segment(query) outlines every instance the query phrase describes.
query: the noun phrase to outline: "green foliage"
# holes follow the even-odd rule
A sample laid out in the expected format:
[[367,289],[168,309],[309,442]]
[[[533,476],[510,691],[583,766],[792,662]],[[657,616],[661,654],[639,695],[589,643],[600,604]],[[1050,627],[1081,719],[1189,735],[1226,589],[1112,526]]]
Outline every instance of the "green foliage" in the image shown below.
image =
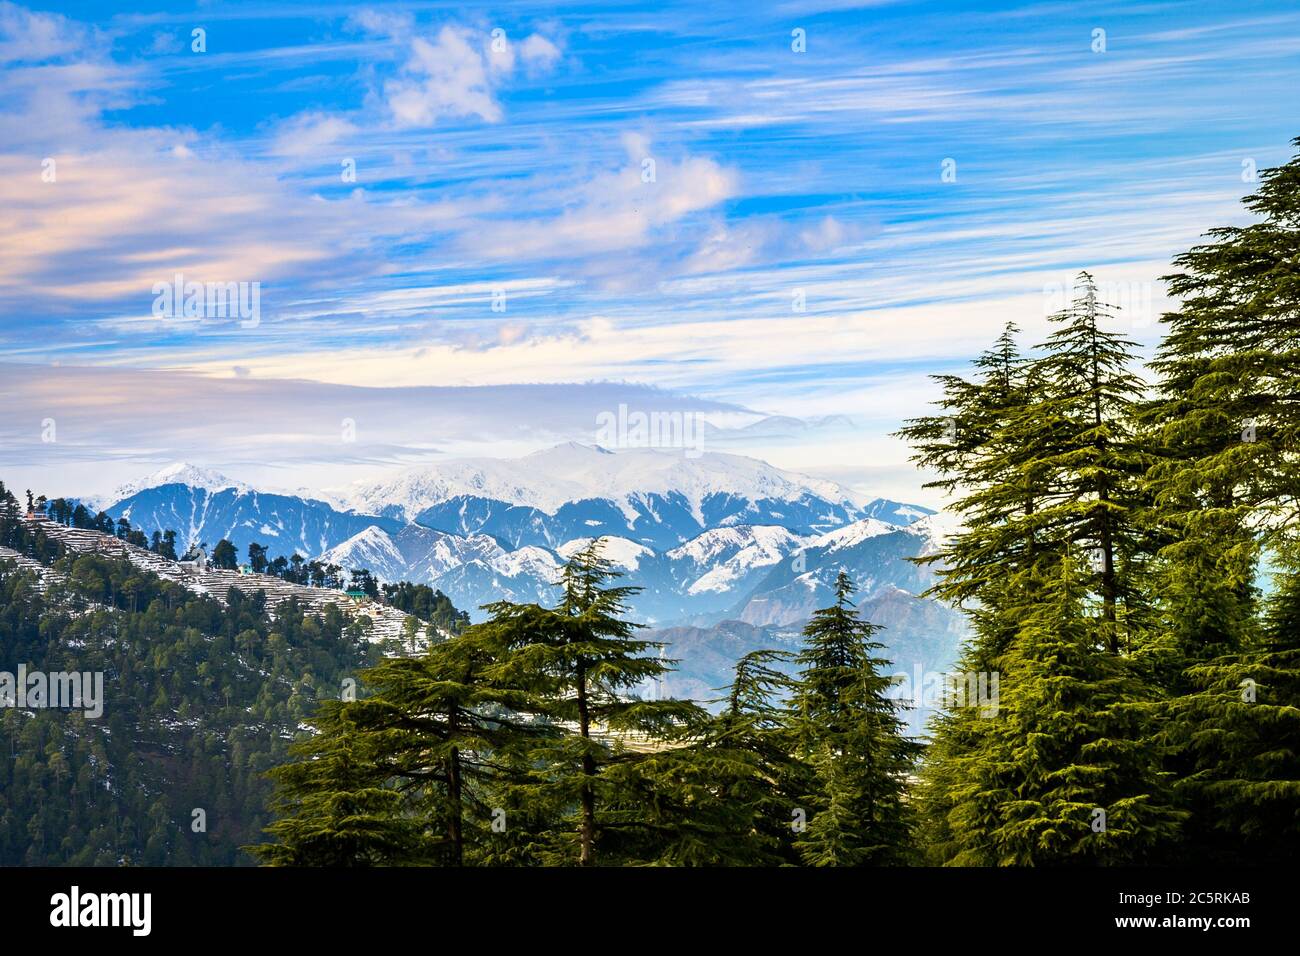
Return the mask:
[[811,865],[828,866],[900,864],[910,860],[914,817],[905,797],[905,783],[922,748],[902,735],[904,723],[898,716],[898,703],[887,695],[891,680],[881,672],[891,662],[872,655],[884,646],[871,638],[880,628],[858,618],[850,598],[855,588],[842,570],[836,581],[836,604],[816,612],[804,631],[806,645],[796,659],[802,668],[792,690],[793,737],[801,755],[813,768],[813,788],[807,793],[808,829],[795,846],[803,860]]
[[1149,739],[1140,704],[1153,696],[1131,661],[1108,652],[1105,618],[1082,614],[1083,582],[1067,559],[1055,578],[1041,582],[1042,600],[1029,612],[1009,652],[1003,658],[997,714],[975,714],[961,729],[969,736],[952,763],[947,815],[953,864],[1008,865],[1114,864],[1147,862],[1176,838],[1183,814],[1171,805],[1166,778],[1159,770],[1159,751]]
[[383,602],[421,620],[454,634],[460,633],[470,625],[468,613],[457,609],[445,594],[426,585],[407,582],[399,582],[395,584],[383,584],[381,592]]
[[[29,670],[103,672],[104,714],[89,720],[80,711],[4,709],[0,767],[0,865],[231,865],[251,862],[238,848],[255,840],[269,820],[272,786],[265,772],[284,761],[302,722],[321,697],[336,696],[343,677],[356,672],[375,653],[358,630],[337,613],[309,617],[293,604],[282,605],[274,622],[266,615],[262,595],[231,592],[228,607],[119,562],[87,554],[56,560],[52,570],[66,582],[42,594],[33,575],[0,562],[0,644],[6,661],[27,663]],[[195,809],[204,810],[207,832],[196,832]]]
[[[803,863],[850,865],[902,862],[908,851],[910,821],[901,794],[917,746],[905,740],[870,640],[874,627],[857,619],[847,601],[852,585],[843,577],[839,601],[810,626],[805,675],[795,680],[776,667],[789,657],[766,650],[743,658],[717,716],[688,701],[642,699],[635,691],[670,666],[622,615],[629,588],[611,583],[616,574],[592,547],[572,557],[563,575],[564,596],[556,608],[503,603],[490,606],[491,619],[429,649],[423,657],[390,659],[362,674],[366,697],[329,707],[317,722],[318,736],[295,746],[296,762],[272,772],[281,785],[283,818],[267,830],[276,841],[256,850],[269,863],[334,865],[343,853],[351,866],[378,862],[456,865],[775,865]],[[805,847],[794,825],[796,810],[815,807]],[[801,702],[803,718],[779,701],[786,694]],[[817,750],[816,765],[800,757],[801,747]]]

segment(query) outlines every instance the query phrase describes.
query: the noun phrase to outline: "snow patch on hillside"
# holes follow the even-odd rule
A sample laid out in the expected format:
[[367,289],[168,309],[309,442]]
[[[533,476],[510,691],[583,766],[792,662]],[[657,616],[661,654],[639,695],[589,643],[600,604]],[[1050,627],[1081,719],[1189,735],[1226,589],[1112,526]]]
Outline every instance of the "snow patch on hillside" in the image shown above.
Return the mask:
[[[601,553],[602,557],[616,566],[629,571],[638,570],[641,559],[654,556],[654,551],[644,545],[626,538],[615,536],[604,536],[599,539],[602,546]],[[591,543],[593,538],[577,538],[562,544],[556,549],[560,556],[567,560]]]
[[835,551],[850,547],[876,536],[901,532],[910,532],[916,525],[903,527],[872,518],[867,518],[815,537],[807,547],[814,549],[826,549]]

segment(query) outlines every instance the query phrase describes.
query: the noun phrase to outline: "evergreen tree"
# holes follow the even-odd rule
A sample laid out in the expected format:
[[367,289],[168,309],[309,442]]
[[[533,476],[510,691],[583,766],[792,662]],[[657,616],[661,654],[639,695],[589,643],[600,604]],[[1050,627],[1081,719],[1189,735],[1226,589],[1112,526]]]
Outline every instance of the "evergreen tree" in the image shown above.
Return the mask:
[[495,678],[546,700],[546,716],[574,731],[532,750],[530,778],[516,798],[541,805],[564,807],[564,818],[553,823],[539,856],[543,862],[594,865],[600,843],[605,845],[603,862],[615,862],[643,841],[649,823],[635,807],[619,806],[627,786],[626,775],[610,773],[610,768],[644,759],[644,750],[633,749],[636,742],[678,738],[703,721],[703,709],[688,701],[639,699],[632,691],[662,676],[674,662],[648,655],[662,645],[633,637],[639,625],[623,620],[626,599],[638,589],[609,583],[619,575],[601,555],[597,540],[570,558],[561,575],[562,600],[556,608],[500,603],[487,607],[505,654]]
[[268,572],[267,547],[251,541],[248,547],[248,561],[250,568],[254,573],[263,574]]
[[717,716],[699,723],[635,760],[612,765],[607,775],[619,784],[610,790],[614,810],[641,819],[642,827],[621,831],[623,855],[640,863],[668,865],[746,866],[798,864],[793,846],[792,811],[812,786],[811,770],[794,755],[787,708],[773,698],[790,691],[794,682],[776,666],[789,664],[790,654],[764,649],[747,654],[737,662],[734,677]]
[[792,694],[794,741],[814,769],[814,788],[808,795],[808,830],[795,845],[803,861],[813,865],[888,865],[908,862],[914,821],[905,796],[905,786],[921,747],[903,735],[904,723],[898,715],[899,703],[888,696],[891,680],[881,672],[890,662],[873,655],[884,646],[872,638],[880,628],[859,618],[850,599],[855,587],[843,570],[837,576],[834,605],[817,611],[804,630],[805,646],[796,659],[801,669]]
[[248,848],[270,866],[348,867],[428,863],[434,856],[425,820],[404,812],[402,793],[386,784],[385,760],[376,735],[359,731],[352,707],[339,701],[325,701],[313,722],[318,733],[290,748],[299,759],[270,771],[280,788],[279,819],[266,830],[276,841]]
[[1108,652],[1110,634],[1105,617],[1084,614],[1086,587],[1067,556],[1056,576],[1041,581],[1042,599],[1029,611],[1004,664],[995,714],[979,716],[987,724],[975,747],[955,755],[949,782],[952,787],[946,834],[951,854],[946,862],[968,865],[1122,864],[1150,861],[1177,839],[1184,814],[1172,805],[1167,777],[1159,770],[1160,750],[1150,738],[1142,704],[1154,695],[1131,660]]
[[[1168,752],[1166,766],[1182,781],[1177,792],[1194,814],[1182,858],[1254,862],[1288,846],[1294,832],[1286,823],[1300,808],[1295,792],[1295,733],[1289,717],[1290,659],[1277,622],[1284,619],[1292,571],[1282,576],[1261,629],[1258,577],[1262,555],[1290,568],[1300,491],[1300,329],[1295,320],[1296,249],[1300,248],[1300,156],[1262,174],[1260,189],[1244,202],[1257,220],[1245,226],[1212,229],[1208,241],[1175,258],[1176,272],[1165,278],[1180,305],[1162,319],[1167,331],[1152,367],[1159,373],[1158,394],[1146,413],[1159,439],[1160,458],[1147,475],[1164,544],[1160,557],[1161,632],[1149,663],[1169,690],[1170,700],[1154,708]],[[1242,681],[1257,681],[1256,701],[1244,700]]]
[[1259,637],[1240,650],[1188,666],[1184,676],[1188,690],[1158,709],[1168,722],[1160,740],[1172,751],[1171,765],[1181,774],[1175,791],[1192,814],[1189,839],[1177,858],[1184,861],[1250,864],[1290,862],[1300,850],[1300,575],[1293,560],[1276,582]]
[[[285,809],[301,820],[294,826],[284,819],[268,830],[289,848],[264,854],[291,852],[302,827],[310,834],[331,825],[332,818],[312,825],[323,809],[320,794],[347,790],[358,778],[387,793],[375,802],[375,820],[386,816],[401,833],[412,820],[420,824],[418,851],[424,862],[455,866],[499,859],[492,822],[498,809],[495,797],[522,753],[556,730],[531,718],[539,706],[527,692],[494,683],[489,673],[498,662],[500,630],[490,621],[458,637],[431,645],[420,657],[388,658],[360,675],[371,696],[341,705],[329,704],[321,736],[347,732],[367,760],[337,767],[340,777],[327,767],[306,775],[283,768],[276,771],[288,796],[300,798]],[[399,863],[416,851],[394,843],[392,861],[383,860],[383,847],[359,847],[365,859]],[[312,745],[303,745],[298,752],[310,761],[320,763]],[[315,801],[303,799],[307,786],[314,788]],[[346,724],[332,716],[341,708]],[[327,753],[334,744],[322,744]]]
[[218,543],[214,549],[212,556],[212,564],[215,569],[233,570],[237,569],[238,558],[237,551],[231,542],[223,538]]
[[1044,344],[1045,356],[1035,365],[1042,397],[1023,409],[1013,432],[1023,432],[1027,440],[1046,439],[1036,447],[1029,480],[1043,492],[1032,524],[1034,532],[1088,552],[1093,588],[1100,597],[1106,648],[1115,654],[1144,637],[1147,620],[1141,577],[1154,545],[1143,529],[1142,513],[1147,501],[1142,480],[1153,459],[1147,435],[1138,427],[1137,412],[1143,384],[1130,370],[1136,344],[1102,327],[1116,318],[1116,311],[1099,300],[1093,276],[1083,271],[1073,303],[1052,319],[1062,326]]

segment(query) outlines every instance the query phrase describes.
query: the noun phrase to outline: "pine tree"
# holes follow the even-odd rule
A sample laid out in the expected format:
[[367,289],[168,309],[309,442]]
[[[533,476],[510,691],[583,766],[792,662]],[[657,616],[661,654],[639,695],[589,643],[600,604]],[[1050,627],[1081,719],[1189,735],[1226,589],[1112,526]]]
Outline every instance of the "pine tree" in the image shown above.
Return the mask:
[[803,861],[818,866],[891,865],[909,861],[913,817],[905,797],[906,782],[921,748],[904,735],[897,702],[887,695],[892,681],[881,672],[890,662],[873,655],[883,646],[872,637],[881,628],[859,618],[850,597],[855,590],[848,575],[841,570],[835,584],[835,604],[817,611],[804,630],[805,646],[796,659],[801,668],[791,698],[793,738],[801,756],[814,766],[814,786],[807,796],[809,815],[807,831],[795,844]]
[[[1153,458],[1137,415],[1141,384],[1130,370],[1134,344],[1105,329],[1114,311],[1099,300],[1092,276],[1082,272],[1072,304],[1052,318],[1060,326],[1030,360],[1018,356],[1011,327],[976,363],[979,374],[974,381],[944,376],[943,416],[914,420],[901,432],[917,446],[917,462],[940,471],[935,486],[958,495],[952,509],[963,519],[963,529],[928,559],[938,564],[938,582],[929,593],[966,609],[973,631],[959,665],[962,674],[1005,675],[1022,639],[1022,621],[1043,608],[1041,584],[1067,556],[1087,556],[1089,568],[1084,585],[1096,595],[1104,652],[1124,656],[1149,644],[1153,615],[1148,599],[1151,557],[1157,545],[1149,531],[1149,497],[1142,479]],[[943,713],[931,725],[932,744],[919,777],[917,798],[931,862],[989,863],[996,858],[972,848],[971,833],[999,826],[987,803],[963,802],[961,782],[970,773],[970,762],[991,754],[991,724],[966,707]]]
[[628,775],[610,770],[641,760],[655,741],[680,739],[703,721],[706,712],[693,702],[673,700],[643,700],[633,693],[636,688],[661,677],[676,662],[650,655],[662,645],[633,636],[640,625],[624,620],[627,599],[638,589],[609,583],[619,575],[601,555],[598,539],[571,557],[561,575],[562,600],[556,608],[500,603],[488,606],[501,644],[509,653],[495,672],[497,679],[546,701],[545,717],[573,731],[536,747],[529,755],[531,778],[522,789],[511,788],[511,798],[523,803],[564,808],[563,819],[553,822],[540,853],[541,862],[595,865],[600,843],[603,862],[624,862],[643,850],[645,831],[653,825],[627,796]]
[[[1208,241],[1175,258],[1176,272],[1165,278],[1180,305],[1162,319],[1167,331],[1152,367],[1159,373],[1158,394],[1145,414],[1160,440],[1160,458],[1148,475],[1164,546],[1160,554],[1161,627],[1150,665],[1169,690],[1170,700],[1154,709],[1168,753],[1165,765],[1182,780],[1177,792],[1194,814],[1182,858],[1253,862],[1287,846],[1298,802],[1295,797],[1294,730],[1288,717],[1289,658],[1276,623],[1285,615],[1290,572],[1282,577],[1261,623],[1258,578],[1262,557],[1288,566],[1300,495],[1300,326],[1295,322],[1297,251],[1300,247],[1300,156],[1264,174],[1259,190],[1244,202],[1257,219],[1246,226],[1211,229]],[[1242,681],[1258,681],[1256,702],[1244,700]]]
[[[313,765],[311,772],[289,766],[275,771],[289,796],[300,797],[289,817],[268,830],[290,845],[319,811],[319,801],[305,798],[345,789],[354,777],[373,787],[376,822],[388,811],[390,825],[399,828],[419,822],[419,849],[427,863],[459,866],[492,856],[494,793],[502,784],[512,758],[551,732],[530,717],[541,706],[528,693],[493,682],[488,673],[499,664],[497,633],[491,621],[450,640],[432,644],[422,656],[388,658],[359,675],[370,696],[343,704],[329,703],[317,738],[299,750]],[[348,754],[365,754],[366,760],[320,766],[320,753],[343,745],[345,739],[354,745]],[[391,863],[403,863],[410,849],[397,844],[391,860],[382,859],[383,847],[367,848],[368,857]]]
[[736,664],[734,678],[724,698],[711,702],[723,705],[718,715],[692,727],[640,759],[612,767],[610,776],[624,783],[613,792],[619,807],[645,822],[641,843],[624,851],[640,862],[664,865],[752,866],[798,864],[793,845],[793,811],[812,785],[811,770],[794,755],[788,710],[777,698],[793,689],[793,680],[778,667],[790,664],[789,653],[761,649],[745,655]]
[[[1039,446],[1010,426],[1035,421],[1027,412],[1042,394],[1037,371],[1018,351],[1015,326],[1008,323],[992,347],[975,359],[976,376],[970,381],[955,375],[934,376],[944,393],[938,404],[943,414],[911,420],[900,432],[914,447],[913,461],[939,475],[926,484],[956,497],[948,510],[962,519],[964,530],[943,542],[934,554],[918,560],[936,566],[937,582],[926,594],[965,610],[972,629],[958,665],[959,673],[996,674],[1016,634],[1023,604],[1031,599],[1034,570],[1054,552],[1044,535],[1036,533],[1032,523],[1044,491],[1032,482],[1030,465]],[[929,730],[930,743],[914,789],[926,861],[937,865],[954,860],[961,851],[949,822],[960,777],[959,758],[977,750],[989,726],[970,709],[962,708],[933,717]]]
[[1030,481],[1043,492],[1032,524],[1035,533],[1088,552],[1093,588],[1100,596],[1106,647],[1115,654],[1145,638],[1148,619],[1142,577],[1155,545],[1144,529],[1143,513],[1148,501],[1142,480],[1153,459],[1148,435],[1138,426],[1138,404],[1144,386],[1131,369],[1136,344],[1102,327],[1116,318],[1116,310],[1100,301],[1092,275],[1082,272],[1073,304],[1051,318],[1061,326],[1044,344],[1045,356],[1035,364],[1042,397],[1022,410],[1013,432],[1022,433],[1027,442],[1035,442]]
[[975,747],[954,757],[950,782],[953,790],[947,824],[949,862],[961,865],[1038,865],[1139,863],[1156,857],[1177,838],[1184,814],[1173,807],[1141,704],[1154,696],[1131,660],[1108,652],[1110,634],[1104,617],[1084,614],[1085,582],[1067,556],[1056,575],[1041,582],[1042,599],[1029,612],[1004,663],[995,714],[980,714],[986,728]]
[[1179,859],[1234,864],[1286,863],[1300,851],[1300,576],[1294,562],[1277,580],[1258,639],[1236,652],[1188,666],[1185,677],[1189,690],[1159,709],[1168,721],[1161,739],[1174,754],[1171,763],[1182,772],[1175,791],[1193,815],[1192,836]]
[[229,570],[236,570],[238,559],[237,551],[231,542],[223,538],[217,544],[212,555],[212,564],[214,568]]
[[281,801],[277,809],[281,818],[266,829],[276,842],[249,847],[266,865],[333,867],[424,864],[433,859],[433,850],[423,820],[405,813],[403,795],[388,784],[373,737],[358,730],[348,704],[327,700],[313,722],[318,733],[290,748],[299,759],[270,771],[280,788]]

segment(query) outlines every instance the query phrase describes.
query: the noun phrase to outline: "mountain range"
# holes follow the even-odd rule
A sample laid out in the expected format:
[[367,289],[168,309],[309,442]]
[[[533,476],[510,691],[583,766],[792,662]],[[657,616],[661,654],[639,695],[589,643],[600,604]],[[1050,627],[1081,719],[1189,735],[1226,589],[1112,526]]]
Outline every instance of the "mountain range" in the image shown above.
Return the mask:
[[552,602],[558,570],[569,556],[594,539],[600,539],[603,553],[640,592],[630,601],[632,618],[689,643],[751,639],[762,644],[804,624],[812,611],[833,601],[833,581],[840,568],[851,573],[864,606],[892,601],[890,647],[904,640],[915,648],[930,642],[925,665],[941,668],[953,658],[960,629],[950,609],[915,597],[931,583],[932,571],[911,560],[935,552],[945,532],[945,516],[916,505],[864,496],[834,482],[788,472],[752,458],[710,451],[691,457],[679,451],[649,448],[619,450],[569,443],[516,459],[464,459],[406,469],[382,480],[311,492],[263,491],[191,464],[176,464],[119,490],[105,510],[147,533],[174,528],[181,544],[229,539],[243,555],[252,541],[267,546],[269,556],[300,554],[352,569],[366,568],[382,581],[406,580],[435,586],[478,621],[481,605],[497,600]]

